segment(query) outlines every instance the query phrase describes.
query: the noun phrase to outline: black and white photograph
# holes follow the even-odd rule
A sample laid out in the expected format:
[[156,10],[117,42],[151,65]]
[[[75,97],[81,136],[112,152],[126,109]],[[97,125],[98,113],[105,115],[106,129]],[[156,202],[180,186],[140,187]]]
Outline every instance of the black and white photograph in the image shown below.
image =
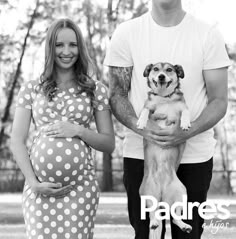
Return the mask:
[[234,239],[236,235],[236,38],[236,0],[231,0],[0,0],[0,239]]

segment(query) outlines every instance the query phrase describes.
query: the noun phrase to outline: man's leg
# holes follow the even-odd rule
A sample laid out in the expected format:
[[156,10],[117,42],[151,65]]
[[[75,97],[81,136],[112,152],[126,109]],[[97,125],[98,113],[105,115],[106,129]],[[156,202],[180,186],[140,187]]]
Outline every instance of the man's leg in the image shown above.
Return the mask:
[[[148,213],[146,216],[146,220],[141,220],[141,201],[139,193],[139,189],[142,182],[143,177],[144,173],[144,160],[129,158],[124,158],[124,175],[123,177],[124,185],[126,189],[128,200],[128,210],[130,223],[134,229],[135,233],[135,239],[148,239],[149,237],[149,222],[150,222]],[[162,239],[164,239],[165,230],[165,226],[163,222]]]
[[[212,176],[213,160],[212,157],[209,161],[201,163],[191,164],[181,164],[177,172],[177,175],[182,183],[184,184],[187,190],[188,202],[197,202],[201,203],[206,201],[207,197],[207,193],[209,188]],[[171,233],[173,239],[200,239],[203,232],[203,227],[204,219],[200,217],[198,213],[198,209],[194,206],[193,213],[193,220],[182,220],[192,226],[192,232],[189,234],[181,231],[176,225],[171,222]]]

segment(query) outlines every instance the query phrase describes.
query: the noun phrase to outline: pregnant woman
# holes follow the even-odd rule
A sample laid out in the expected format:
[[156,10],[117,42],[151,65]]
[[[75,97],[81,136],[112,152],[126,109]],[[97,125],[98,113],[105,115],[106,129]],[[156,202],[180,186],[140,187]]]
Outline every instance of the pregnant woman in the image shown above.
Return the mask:
[[[95,174],[94,161],[91,154],[91,148],[110,153],[114,150],[114,135],[107,95],[107,90],[103,84],[92,79],[90,75],[92,65],[81,32],[75,24],[69,19],[61,19],[54,22],[48,30],[45,51],[45,67],[39,81],[29,81],[21,87],[18,97],[11,137],[11,147],[15,158],[26,179],[23,192],[23,213],[26,226],[27,239],[92,239],[96,210],[98,205],[99,193],[98,185]],[[26,142],[31,121],[33,122],[35,130],[33,141],[29,151],[27,151]],[[96,124],[97,132],[90,129],[90,122],[94,119]]]

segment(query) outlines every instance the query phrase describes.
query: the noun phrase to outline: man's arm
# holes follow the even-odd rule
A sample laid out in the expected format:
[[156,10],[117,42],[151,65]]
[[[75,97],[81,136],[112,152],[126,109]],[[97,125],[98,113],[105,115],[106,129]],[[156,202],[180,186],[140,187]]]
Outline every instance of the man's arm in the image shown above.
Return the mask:
[[109,99],[112,112],[117,119],[119,121],[124,125],[137,133],[140,133],[136,126],[137,121],[137,117],[133,107],[128,98],[128,94],[131,86],[131,80],[133,67],[118,67],[110,66],[109,69]]

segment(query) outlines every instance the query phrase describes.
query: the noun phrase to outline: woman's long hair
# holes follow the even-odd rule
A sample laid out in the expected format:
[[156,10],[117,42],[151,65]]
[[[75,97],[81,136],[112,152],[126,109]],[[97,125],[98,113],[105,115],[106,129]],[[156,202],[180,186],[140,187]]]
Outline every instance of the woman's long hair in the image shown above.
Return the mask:
[[70,28],[75,32],[77,40],[78,53],[78,58],[73,67],[74,67],[75,79],[75,83],[81,88],[81,92],[86,92],[93,100],[94,96],[95,82],[91,77],[92,67],[93,65],[90,57],[84,40],[81,32],[74,22],[69,19],[65,18],[66,19],[59,19],[53,22],[49,28],[47,32],[45,48],[45,59],[44,70],[40,77],[40,81],[39,86],[43,91],[44,95],[46,96],[49,101],[51,101],[56,91],[57,84],[56,83],[55,60],[55,49],[57,36],[60,30],[64,28]]

